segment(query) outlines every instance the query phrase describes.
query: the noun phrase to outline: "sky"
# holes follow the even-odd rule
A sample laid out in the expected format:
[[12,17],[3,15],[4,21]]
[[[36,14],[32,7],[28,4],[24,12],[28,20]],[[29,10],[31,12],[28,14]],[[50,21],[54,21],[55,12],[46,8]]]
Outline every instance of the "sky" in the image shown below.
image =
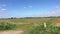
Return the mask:
[[19,17],[17,18],[24,17],[42,17],[55,16],[60,16],[60,0],[0,0],[0,18],[4,18],[15,17]]

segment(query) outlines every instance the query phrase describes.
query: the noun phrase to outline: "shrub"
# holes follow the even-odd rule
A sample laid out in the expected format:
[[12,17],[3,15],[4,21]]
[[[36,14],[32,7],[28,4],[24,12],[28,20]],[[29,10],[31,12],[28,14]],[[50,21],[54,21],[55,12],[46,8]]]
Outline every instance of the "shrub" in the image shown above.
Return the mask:
[[3,23],[0,23],[0,30],[7,30],[14,29],[16,25],[17,24],[7,23],[9,22],[5,23],[1,22]]
[[26,34],[60,34],[60,27],[58,27],[51,25],[53,23],[49,24],[51,23],[47,24],[47,26],[48,27],[44,28],[43,24],[39,26],[34,27],[34,26],[25,33]]

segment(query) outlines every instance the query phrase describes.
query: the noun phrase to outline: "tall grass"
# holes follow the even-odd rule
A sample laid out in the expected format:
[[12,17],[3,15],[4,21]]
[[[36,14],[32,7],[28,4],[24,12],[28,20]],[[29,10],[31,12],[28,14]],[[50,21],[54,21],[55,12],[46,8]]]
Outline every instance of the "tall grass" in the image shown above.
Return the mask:
[[16,24],[8,23],[9,22],[5,23],[1,22],[0,25],[0,30],[6,30],[15,29]]
[[31,25],[27,24],[19,24],[15,23],[5,22],[7,23],[1,22],[0,25],[0,30],[11,30],[18,29],[19,27],[19,29],[28,27],[29,26]]
[[[52,26],[55,24],[52,23],[47,23],[47,27],[45,29],[43,24],[39,25],[41,26],[34,26],[25,32],[24,34],[60,34],[60,27],[54,26]],[[54,24],[52,25],[50,24]]]

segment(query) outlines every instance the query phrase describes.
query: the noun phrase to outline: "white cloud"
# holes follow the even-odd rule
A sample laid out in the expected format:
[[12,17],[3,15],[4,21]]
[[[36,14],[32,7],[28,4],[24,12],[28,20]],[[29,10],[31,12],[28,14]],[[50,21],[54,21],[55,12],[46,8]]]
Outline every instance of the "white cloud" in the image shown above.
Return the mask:
[[47,12],[43,15],[51,16],[56,15],[56,12],[54,11],[49,11]]
[[42,17],[53,16],[60,16],[60,6],[55,6],[54,9],[50,10],[51,11],[41,12],[42,13],[38,16]]
[[4,10],[8,10],[6,9],[2,8],[4,9],[0,9],[4,11]]
[[0,4],[0,9],[4,10],[1,8],[6,8],[7,5],[5,4]]
[[60,7],[58,5],[54,7],[57,9]]
[[60,16],[60,9],[59,11],[60,7],[59,9],[60,6],[56,6],[55,8],[57,9],[49,11],[48,11],[42,14],[44,16]]
[[1,4],[0,6],[0,10],[2,8]]
[[6,9],[5,9],[7,5],[5,4],[1,4],[0,6],[0,10],[8,10]]
[[28,7],[23,7],[26,8]]
[[32,8],[32,6],[29,6],[29,8]]
[[2,8],[1,6],[0,8]]
[[4,7],[8,6],[6,4],[2,4],[3,8]]
[[25,6],[27,7],[23,7],[26,8],[32,8],[32,6]]

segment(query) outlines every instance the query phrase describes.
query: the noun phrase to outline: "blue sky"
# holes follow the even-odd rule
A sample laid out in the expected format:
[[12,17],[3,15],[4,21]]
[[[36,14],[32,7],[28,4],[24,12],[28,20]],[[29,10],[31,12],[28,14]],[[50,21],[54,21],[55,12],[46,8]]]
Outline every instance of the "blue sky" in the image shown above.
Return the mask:
[[60,0],[0,0],[0,18],[11,17],[39,17],[52,16],[60,16],[60,9],[59,11],[60,7]]

